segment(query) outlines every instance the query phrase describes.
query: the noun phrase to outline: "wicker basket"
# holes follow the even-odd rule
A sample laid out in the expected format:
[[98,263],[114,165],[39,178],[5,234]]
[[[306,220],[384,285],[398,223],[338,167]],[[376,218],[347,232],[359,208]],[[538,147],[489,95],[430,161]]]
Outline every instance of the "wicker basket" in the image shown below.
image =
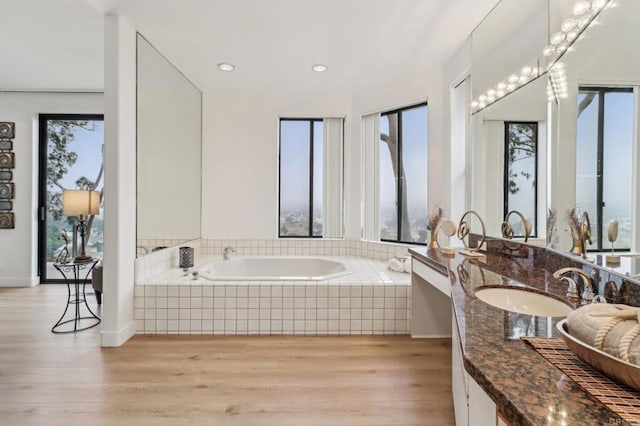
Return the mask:
[[556,325],[567,345],[580,359],[589,365],[598,370],[608,377],[618,381],[636,390],[640,390],[640,367],[617,358],[590,346],[569,334],[565,318]]

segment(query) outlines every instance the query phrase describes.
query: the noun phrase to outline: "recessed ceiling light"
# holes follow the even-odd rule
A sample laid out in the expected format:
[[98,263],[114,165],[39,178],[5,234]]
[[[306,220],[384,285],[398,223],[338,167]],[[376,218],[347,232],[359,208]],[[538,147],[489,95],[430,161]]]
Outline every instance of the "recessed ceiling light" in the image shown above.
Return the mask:
[[322,64],[317,64],[312,66],[312,70],[316,72],[323,72],[327,70],[327,66],[326,66]]
[[222,71],[229,72],[234,70],[235,69],[234,65],[233,65],[229,63],[220,63],[216,66]]

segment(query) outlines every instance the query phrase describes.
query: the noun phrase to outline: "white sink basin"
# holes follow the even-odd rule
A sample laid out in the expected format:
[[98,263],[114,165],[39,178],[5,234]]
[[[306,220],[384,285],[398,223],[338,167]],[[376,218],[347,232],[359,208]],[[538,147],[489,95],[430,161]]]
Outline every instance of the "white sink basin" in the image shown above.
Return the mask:
[[501,309],[513,312],[537,316],[564,317],[574,309],[571,306],[555,298],[541,294],[525,290],[514,288],[480,288],[475,291],[476,297],[486,303]]

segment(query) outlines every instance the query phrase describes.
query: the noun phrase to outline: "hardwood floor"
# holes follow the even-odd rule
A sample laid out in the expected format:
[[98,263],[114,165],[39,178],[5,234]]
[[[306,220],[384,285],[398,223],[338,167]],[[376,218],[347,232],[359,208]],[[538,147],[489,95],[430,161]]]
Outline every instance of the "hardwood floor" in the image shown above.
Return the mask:
[[454,425],[451,390],[451,344],[449,339],[412,340],[407,336],[136,336],[120,348],[99,348],[99,328],[68,335],[52,335],[50,329],[64,309],[66,287],[57,284],[25,289],[0,289],[0,424],[5,425],[322,425]]

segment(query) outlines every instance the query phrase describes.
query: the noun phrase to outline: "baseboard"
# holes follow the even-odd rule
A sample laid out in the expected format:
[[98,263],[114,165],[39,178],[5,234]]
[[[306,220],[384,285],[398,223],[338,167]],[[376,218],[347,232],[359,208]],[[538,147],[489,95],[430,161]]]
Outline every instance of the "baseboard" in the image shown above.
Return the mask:
[[124,327],[119,330],[114,332],[106,331],[101,331],[101,347],[117,347],[122,345],[134,335],[136,330],[135,327],[135,321],[131,321]]
[[0,278],[0,287],[33,287],[39,285],[40,283],[39,277],[31,277],[9,278]]
[[411,338],[419,339],[436,338],[451,338],[452,336],[451,334],[445,335],[419,335],[411,334]]

